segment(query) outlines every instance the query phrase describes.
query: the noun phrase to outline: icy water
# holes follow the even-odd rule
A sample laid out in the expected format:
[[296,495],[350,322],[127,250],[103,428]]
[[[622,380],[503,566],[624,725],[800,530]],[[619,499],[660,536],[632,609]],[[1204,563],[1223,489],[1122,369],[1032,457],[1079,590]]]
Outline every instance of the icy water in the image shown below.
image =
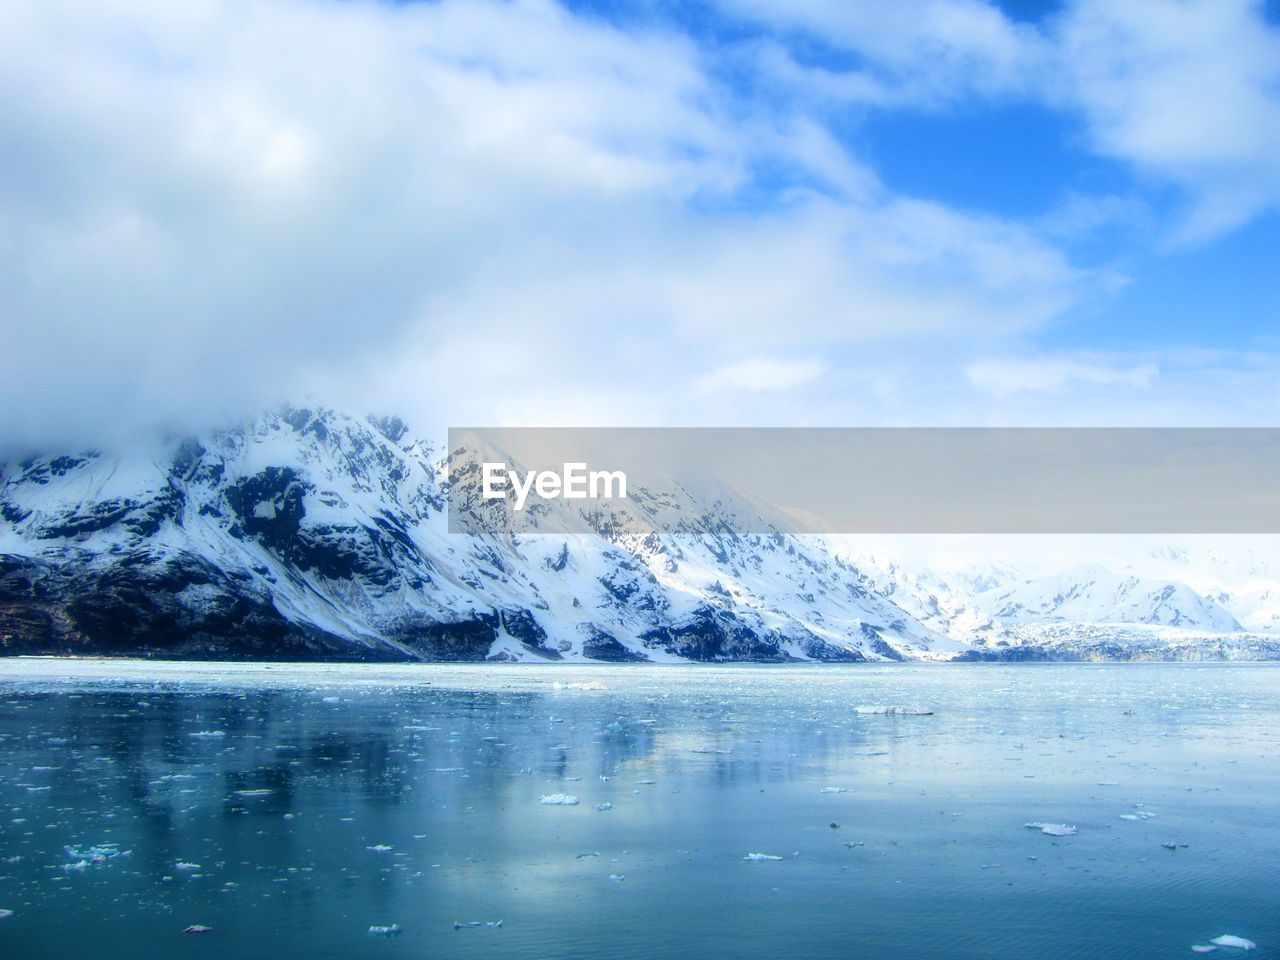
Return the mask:
[[[910,665],[823,667],[234,666],[0,660],[0,909],[0,958],[430,958],[1035,958],[1190,957],[1191,946],[1228,933],[1258,942],[1252,957],[1280,956],[1280,665]],[[858,705],[922,705],[931,717],[857,713]],[[1028,821],[1078,826],[1077,835],[1056,837],[1026,827]],[[576,806],[540,803],[555,793],[579,798]],[[371,936],[369,927],[394,924],[399,936]]]

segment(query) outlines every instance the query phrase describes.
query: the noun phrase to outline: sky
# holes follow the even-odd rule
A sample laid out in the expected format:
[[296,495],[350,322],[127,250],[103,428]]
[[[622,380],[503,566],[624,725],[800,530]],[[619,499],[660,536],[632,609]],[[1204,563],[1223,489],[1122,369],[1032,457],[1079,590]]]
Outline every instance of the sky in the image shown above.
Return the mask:
[[454,425],[1275,425],[1280,415],[1280,3],[1236,0],[1065,0],[1061,2],[744,0],[410,3],[328,0],[118,0],[102,3],[0,1],[0,449],[31,451],[126,444],[151,436],[219,427],[285,401],[401,415],[423,434]]

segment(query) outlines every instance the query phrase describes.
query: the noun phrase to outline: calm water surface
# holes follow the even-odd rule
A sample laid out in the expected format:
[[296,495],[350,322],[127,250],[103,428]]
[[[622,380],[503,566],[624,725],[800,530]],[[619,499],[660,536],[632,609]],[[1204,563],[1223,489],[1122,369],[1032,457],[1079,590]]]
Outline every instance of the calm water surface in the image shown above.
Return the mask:
[[[822,667],[232,666],[0,660],[0,909],[0,958],[125,957],[896,958],[1189,957],[1191,945],[1228,932],[1258,941],[1257,957],[1280,956],[1280,665],[909,665]],[[923,705],[933,716],[857,714],[857,705]],[[1024,826],[1031,821],[1078,826],[1076,836],[1054,837]],[[554,793],[578,797],[576,806],[539,803]],[[371,924],[402,928],[394,938],[370,936]],[[182,933],[192,923],[214,928],[201,936]]]

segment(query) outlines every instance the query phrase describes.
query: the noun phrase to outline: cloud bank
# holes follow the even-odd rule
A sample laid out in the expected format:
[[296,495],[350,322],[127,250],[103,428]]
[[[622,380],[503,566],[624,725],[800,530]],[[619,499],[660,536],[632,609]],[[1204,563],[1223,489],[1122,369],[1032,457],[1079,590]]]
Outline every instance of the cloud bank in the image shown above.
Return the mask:
[[[967,390],[966,364],[1034,338],[1116,284],[1114,266],[1082,263],[1043,225],[893,192],[859,154],[833,104],[855,99],[878,109],[943,109],[959,100],[1027,97],[1082,116],[1091,147],[1179,190],[1186,200],[1170,242],[1201,242],[1276,206],[1277,33],[1249,3],[1079,3],[1045,25],[1023,24],[976,0],[873,7],[736,1],[715,14],[754,27],[748,39],[718,44],[661,18],[617,24],[542,1],[397,4],[303,0],[126,0],[104,6],[52,1],[0,6],[0,402],[6,412],[0,442],[7,449],[112,443],[149,431],[208,427],[305,394],[357,409],[401,410],[430,428],[452,422],[754,422],[858,417],[868,397],[893,407],[895,355]],[[857,61],[848,69],[802,62],[794,39],[807,31]],[[888,379],[868,380],[869,362]]]

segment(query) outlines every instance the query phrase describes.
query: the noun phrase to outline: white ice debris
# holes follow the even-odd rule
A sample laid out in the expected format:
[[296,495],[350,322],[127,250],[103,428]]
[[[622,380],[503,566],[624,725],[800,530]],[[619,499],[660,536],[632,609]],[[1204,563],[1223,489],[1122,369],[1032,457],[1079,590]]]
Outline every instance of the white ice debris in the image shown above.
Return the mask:
[[1057,837],[1072,836],[1078,834],[1079,830],[1077,826],[1062,824],[1035,822],[1024,824],[1027,828],[1040,830],[1044,834]]
[[1208,953],[1216,951],[1217,947],[1213,945],[1201,944],[1194,944],[1190,947],[1192,951],[1198,953]]
[[855,713],[863,715],[897,715],[928,716],[933,715],[933,711],[927,708],[915,706],[878,705],[860,705],[855,708]]
[[1211,940],[1210,943],[1219,947],[1225,947],[1249,951],[1257,948],[1257,944],[1253,941],[1234,935],[1224,934]]
[[237,796],[248,798],[255,797],[261,797],[270,795],[274,791],[264,788],[248,789],[234,791]]
[[201,865],[197,863],[180,861],[175,863],[175,869],[181,871],[195,871],[201,869]]
[[83,869],[90,865],[101,864],[121,856],[127,856],[130,851],[122,851],[114,844],[99,844],[84,848],[78,848],[71,846],[65,846],[64,850],[69,857],[78,862],[64,866],[64,869]]
[[625,880],[625,875],[615,873],[610,875],[608,879],[614,882],[621,882]]
[[371,925],[368,930],[369,935],[386,937],[397,936],[401,933],[401,928],[395,923],[388,925]]
[[745,861],[755,862],[780,861],[784,859],[782,856],[771,855],[757,852],[750,852],[742,859]]
[[14,915],[14,911],[10,909],[6,909],[0,908],[0,919],[5,919]]
[[182,933],[189,934],[201,934],[211,932],[213,928],[209,926],[200,924],[192,924],[184,929]]
[[828,786],[821,788],[820,793],[827,794],[837,794],[847,792],[848,788],[836,786]]
[[380,853],[389,852],[393,849],[392,846],[384,844],[374,844],[376,845],[367,846],[366,850]]
[[576,805],[580,802],[578,797],[565,793],[546,794],[539,798],[539,803],[546,805],[561,805],[565,806]]
[[1134,812],[1119,815],[1120,819],[1132,822],[1137,821],[1145,821],[1158,816],[1155,812],[1150,811],[1139,808],[1135,808]]
[[467,922],[454,921],[453,925],[453,929],[474,928],[482,927],[493,928],[502,928],[503,922],[501,919],[496,921],[465,921]]
[[607,801],[599,803],[595,806],[596,811],[605,812],[614,809],[614,804]]

